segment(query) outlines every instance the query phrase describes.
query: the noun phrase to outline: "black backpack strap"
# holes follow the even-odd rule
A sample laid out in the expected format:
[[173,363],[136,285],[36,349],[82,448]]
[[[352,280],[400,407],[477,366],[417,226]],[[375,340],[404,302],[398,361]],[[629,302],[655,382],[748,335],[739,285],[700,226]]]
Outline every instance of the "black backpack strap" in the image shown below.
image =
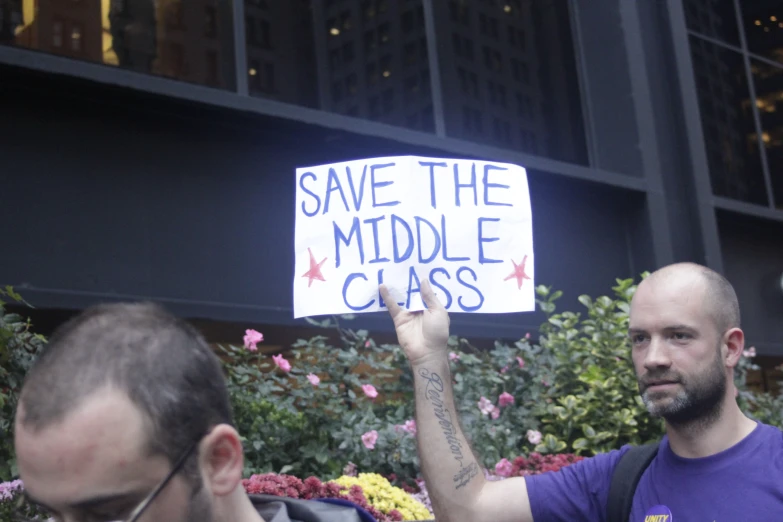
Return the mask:
[[614,470],[610,486],[607,504],[607,522],[628,522],[630,515],[634,494],[640,479],[646,469],[657,453],[658,449],[658,443],[632,447],[621,457]]

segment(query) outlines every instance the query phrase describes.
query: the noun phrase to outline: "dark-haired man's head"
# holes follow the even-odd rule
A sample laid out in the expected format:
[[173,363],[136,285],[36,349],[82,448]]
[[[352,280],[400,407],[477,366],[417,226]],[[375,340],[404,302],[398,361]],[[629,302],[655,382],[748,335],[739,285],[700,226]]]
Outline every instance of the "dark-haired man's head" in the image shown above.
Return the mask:
[[682,425],[697,422],[707,422],[718,417],[726,401],[733,400],[733,369],[739,361],[744,347],[744,335],[740,327],[739,308],[736,295],[730,283],[721,275],[708,268],[693,263],[679,263],[659,269],[640,283],[631,303],[629,334],[632,342],[633,358],[641,395],[651,414],[665,418],[669,423]]
[[259,520],[241,486],[243,462],[241,441],[232,423],[229,399],[219,361],[198,331],[157,306],[149,304],[115,304],[93,307],[59,328],[25,379],[16,420],[15,443],[20,473],[30,498],[67,520],[124,520],[170,475],[139,521]]

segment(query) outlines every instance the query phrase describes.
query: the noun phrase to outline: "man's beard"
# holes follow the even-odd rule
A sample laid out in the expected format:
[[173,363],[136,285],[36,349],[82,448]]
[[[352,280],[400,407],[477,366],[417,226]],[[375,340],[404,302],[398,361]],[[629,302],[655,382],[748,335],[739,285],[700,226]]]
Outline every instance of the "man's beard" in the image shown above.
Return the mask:
[[[678,425],[708,424],[720,416],[722,404],[727,388],[726,377],[719,350],[716,350],[716,356],[713,362],[704,373],[686,380],[678,374],[648,372],[639,383],[642,399],[650,414],[656,417],[661,417],[671,424]],[[644,383],[658,380],[678,382],[680,388],[672,397],[672,391],[663,392],[649,391]]]

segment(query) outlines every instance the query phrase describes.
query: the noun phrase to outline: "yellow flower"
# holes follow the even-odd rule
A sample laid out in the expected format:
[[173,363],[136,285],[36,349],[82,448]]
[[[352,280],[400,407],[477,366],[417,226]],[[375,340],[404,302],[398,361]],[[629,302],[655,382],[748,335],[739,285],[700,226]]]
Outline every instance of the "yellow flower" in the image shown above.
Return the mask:
[[342,476],[332,482],[341,486],[345,491],[354,485],[360,485],[369,504],[385,514],[395,509],[401,513],[404,521],[430,520],[434,517],[425,506],[403,490],[394,486],[386,479],[379,474],[371,473],[360,473],[358,477]]

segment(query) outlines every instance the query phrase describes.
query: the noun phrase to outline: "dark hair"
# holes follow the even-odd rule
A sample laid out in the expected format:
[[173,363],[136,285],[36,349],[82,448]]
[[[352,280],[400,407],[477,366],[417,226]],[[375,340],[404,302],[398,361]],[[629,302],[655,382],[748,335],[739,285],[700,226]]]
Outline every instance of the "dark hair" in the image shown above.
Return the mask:
[[219,360],[201,335],[189,323],[175,317],[158,305],[147,303],[95,305],[59,327],[26,377],[20,400],[23,416],[20,420],[26,428],[36,431],[43,429],[61,420],[89,395],[109,386],[124,392],[141,411],[150,425],[149,449],[152,454],[163,454],[172,462],[176,461],[190,444],[204,436],[216,424],[232,424],[231,408],[224,377]]

